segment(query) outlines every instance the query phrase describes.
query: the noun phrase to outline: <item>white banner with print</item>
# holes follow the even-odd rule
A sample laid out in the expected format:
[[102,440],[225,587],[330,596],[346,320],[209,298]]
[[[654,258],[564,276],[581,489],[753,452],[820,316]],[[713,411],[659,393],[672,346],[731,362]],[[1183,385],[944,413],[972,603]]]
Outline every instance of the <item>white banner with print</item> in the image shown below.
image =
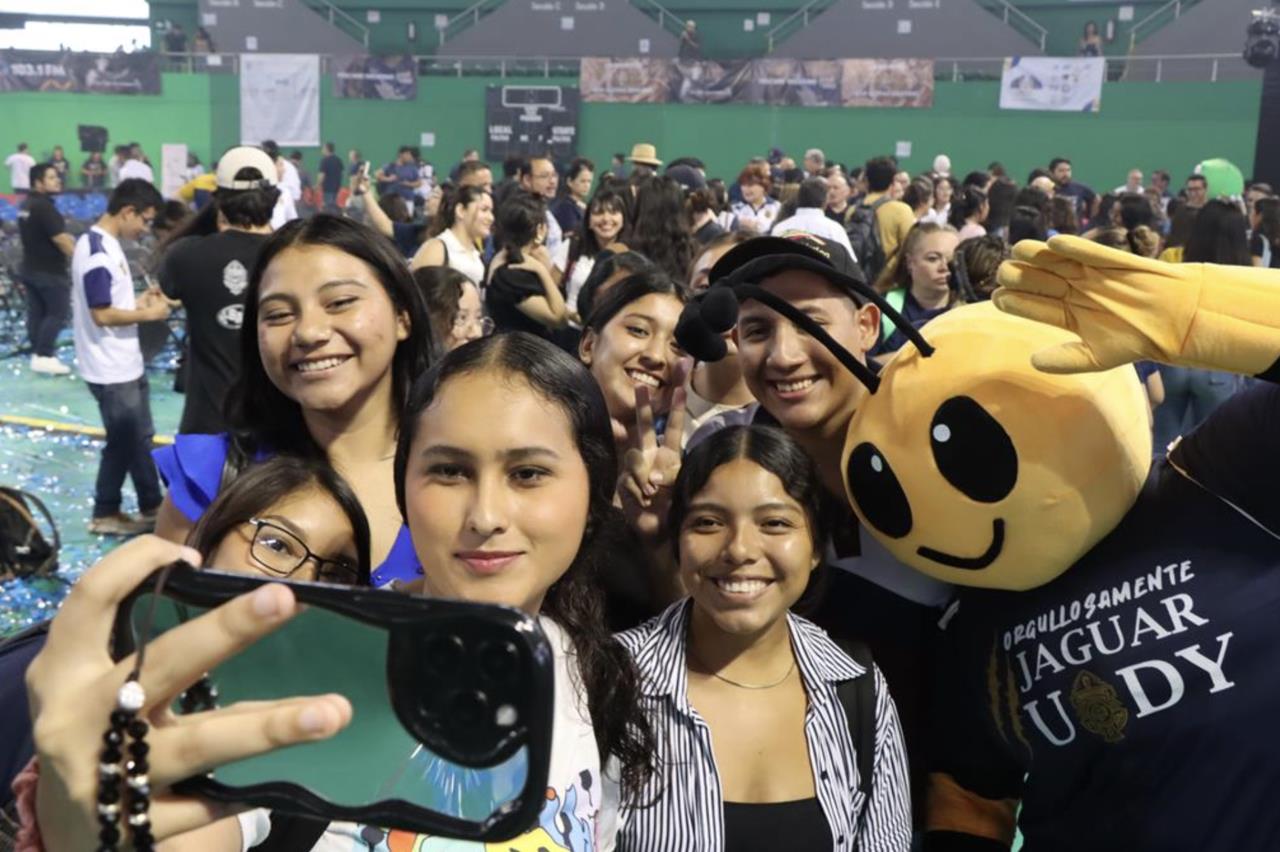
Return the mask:
[[1002,77],[999,105],[1000,109],[1099,112],[1103,80],[1106,75],[1105,59],[1099,57],[1089,58],[1037,57],[1013,57],[1005,60]]
[[240,89],[241,143],[257,145],[266,140],[273,140],[282,146],[318,146],[320,141],[320,58],[316,55],[268,54],[240,54]]

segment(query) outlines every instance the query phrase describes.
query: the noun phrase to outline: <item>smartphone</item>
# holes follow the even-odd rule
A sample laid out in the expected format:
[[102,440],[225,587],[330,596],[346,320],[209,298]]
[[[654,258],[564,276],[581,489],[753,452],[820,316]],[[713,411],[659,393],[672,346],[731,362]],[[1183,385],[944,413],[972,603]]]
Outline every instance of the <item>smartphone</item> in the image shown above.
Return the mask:
[[[487,842],[510,839],[535,824],[544,799],[550,755],[554,690],[553,653],[535,618],[512,608],[413,597],[402,593],[315,583],[286,582],[304,608],[292,620],[207,674],[221,705],[336,692],[349,698],[355,711],[350,725],[330,740],[294,746],[227,765],[175,785],[178,792],[330,821],[352,821],[382,828]],[[157,594],[159,570],[140,585],[120,607],[112,641],[117,660],[133,651],[145,634],[148,641],[274,579],[191,568],[173,565]]]
[[370,173],[371,166],[371,162],[366,160],[360,165],[359,174],[362,178],[368,178]]

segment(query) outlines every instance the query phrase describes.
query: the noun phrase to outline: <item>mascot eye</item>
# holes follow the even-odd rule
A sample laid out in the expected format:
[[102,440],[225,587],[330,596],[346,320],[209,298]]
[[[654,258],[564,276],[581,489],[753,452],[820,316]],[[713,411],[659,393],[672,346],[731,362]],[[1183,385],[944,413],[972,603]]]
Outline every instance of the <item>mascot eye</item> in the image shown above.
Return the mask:
[[1011,492],[1016,482],[1018,467],[1017,453],[1010,437],[996,419],[971,398],[960,396],[945,401],[935,413],[930,430],[931,447],[938,469],[948,482],[971,499],[986,503],[999,502]]
[[848,460],[847,477],[848,487],[853,499],[867,521],[879,531],[893,538],[902,538],[910,532],[912,527],[912,516],[909,502],[899,482],[883,454],[871,443],[861,443],[853,450]]

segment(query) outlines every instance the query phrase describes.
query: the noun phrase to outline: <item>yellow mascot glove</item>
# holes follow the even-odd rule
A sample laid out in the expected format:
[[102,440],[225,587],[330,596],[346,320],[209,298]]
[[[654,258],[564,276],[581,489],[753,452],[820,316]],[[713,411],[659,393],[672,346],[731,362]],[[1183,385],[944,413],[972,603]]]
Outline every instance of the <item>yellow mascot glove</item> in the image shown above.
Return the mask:
[[1255,376],[1275,368],[1280,354],[1280,272],[1252,267],[1199,264],[1169,264],[1110,248],[1075,236],[1055,236],[1047,243],[1026,240],[1014,246],[1012,258],[1001,266],[993,301],[1002,311],[1066,329],[1082,338],[1034,354],[1033,366],[1048,373],[1073,373],[1104,370],[1141,359]]

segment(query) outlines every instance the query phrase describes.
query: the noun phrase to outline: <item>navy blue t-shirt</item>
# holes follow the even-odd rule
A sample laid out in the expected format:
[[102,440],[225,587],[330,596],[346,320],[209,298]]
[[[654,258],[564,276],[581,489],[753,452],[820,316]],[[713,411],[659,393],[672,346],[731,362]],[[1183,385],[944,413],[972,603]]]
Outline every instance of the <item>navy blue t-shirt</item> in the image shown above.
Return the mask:
[[[949,310],[954,305],[948,305],[941,308],[931,309],[923,308],[907,288],[904,298],[901,314],[914,328],[919,329],[933,319]],[[895,352],[908,342],[908,338],[902,330],[896,328],[887,338],[883,338],[869,354],[877,355]]]
[[949,773],[964,787],[988,799],[1022,799],[1020,823],[1027,852],[1098,850],[1255,850],[1280,848],[1280,811],[1271,804],[1280,783],[1280,649],[1276,627],[1280,606],[1280,507],[1272,492],[1280,477],[1280,387],[1262,384],[1231,399],[1153,468],[1134,508],[1111,533],[1062,577],[1025,593],[967,590],[942,634],[936,706],[931,771]]

